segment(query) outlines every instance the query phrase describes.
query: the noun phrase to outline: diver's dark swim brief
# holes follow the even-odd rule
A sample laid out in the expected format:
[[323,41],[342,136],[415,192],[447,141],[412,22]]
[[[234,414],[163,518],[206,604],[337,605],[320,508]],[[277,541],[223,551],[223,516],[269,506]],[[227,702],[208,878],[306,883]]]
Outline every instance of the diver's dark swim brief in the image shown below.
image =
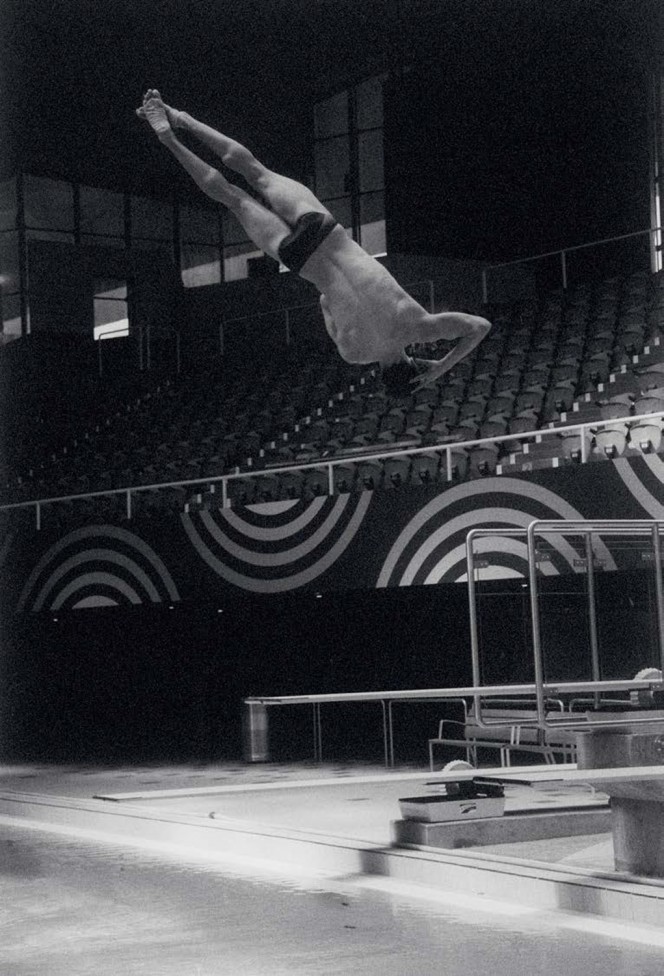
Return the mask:
[[298,272],[323,241],[338,224],[329,214],[317,212],[308,212],[300,217],[292,231],[282,242],[279,247],[278,252],[281,261],[291,271]]

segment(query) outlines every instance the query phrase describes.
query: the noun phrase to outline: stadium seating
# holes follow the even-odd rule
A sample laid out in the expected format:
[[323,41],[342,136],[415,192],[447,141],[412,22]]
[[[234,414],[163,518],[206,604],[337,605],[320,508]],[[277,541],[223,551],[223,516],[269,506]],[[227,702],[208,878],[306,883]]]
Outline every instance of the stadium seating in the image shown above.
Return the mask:
[[[110,395],[85,430],[73,423],[62,443],[50,441],[46,427],[40,444],[33,440],[13,471],[4,472],[3,503],[143,486],[150,490],[134,494],[134,510],[148,513],[219,506],[222,496],[220,486],[202,484],[158,489],[165,482],[193,481],[238,472],[244,476],[227,482],[231,505],[328,493],[329,473],[324,465],[301,471],[282,471],[283,467],[340,458],[332,476],[335,491],[397,489],[415,485],[446,483],[450,472],[454,480],[577,462],[583,457],[602,459],[658,451],[662,442],[661,418],[629,420],[664,410],[664,281],[664,277],[639,273],[549,293],[539,302],[531,300],[489,310],[493,331],[475,353],[431,387],[398,399],[388,399],[376,368],[347,365],[329,348],[320,350],[289,348],[260,362],[218,363],[199,373],[153,382],[125,403]],[[608,426],[538,439],[533,431],[609,421]],[[423,448],[423,453],[409,457],[363,457],[408,448]],[[107,513],[123,510],[122,496],[105,500]],[[66,519],[74,506],[65,501],[57,510]],[[443,345],[418,350],[434,356],[445,351]],[[103,504],[98,500],[89,504],[91,515]],[[449,465],[442,447],[452,446]],[[482,438],[481,445],[458,446]]]

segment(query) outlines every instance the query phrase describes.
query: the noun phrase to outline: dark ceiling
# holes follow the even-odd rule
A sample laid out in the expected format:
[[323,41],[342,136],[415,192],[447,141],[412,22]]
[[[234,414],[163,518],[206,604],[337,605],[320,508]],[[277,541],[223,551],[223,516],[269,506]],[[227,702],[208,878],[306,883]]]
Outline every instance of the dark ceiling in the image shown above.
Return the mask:
[[510,36],[542,39],[548,30],[582,45],[584,32],[611,31],[627,59],[654,58],[662,46],[656,0],[422,0],[1,0],[0,53],[2,60],[3,151],[2,168],[5,173],[21,163],[30,170],[110,186],[164,190],[159,181],[176,177],[133,112],[147,86],[159,87],[165,98],[249,144],[273,165],[295,165],[306,149],[314,102],[351,82],[416,61],[438,61],[444,57],[504,58],[510,55]]

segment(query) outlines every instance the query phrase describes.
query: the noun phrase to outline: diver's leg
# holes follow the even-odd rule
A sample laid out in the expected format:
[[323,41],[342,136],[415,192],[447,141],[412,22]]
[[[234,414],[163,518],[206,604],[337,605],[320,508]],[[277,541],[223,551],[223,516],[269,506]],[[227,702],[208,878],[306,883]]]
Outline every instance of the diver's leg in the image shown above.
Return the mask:
[[145,117],[146,103],[161,106],[172,128],[189,133],[213,151],[227,167],[243,176],[251,186],[257,190],[275,212],[289,225],[294,226],[300,217],[309,212],[330,213],[309,188],[297,181],[272,171],[260,162],[247,147],[194,118],[187,113],[175,110],[164,103],[156,89],[149,89],[144,98],[143,107],[137,111],[140,117]]
[[279,245],[292,231],[286,222],[239,187],[232,184],[217,170],[201,159],[181,143],[173,131],[165,107],[161,101],[147,98],[139,113],[151,126],[164,146],[168,149],[206,195],[224,205],[233,213],[259,249],[279,261]]

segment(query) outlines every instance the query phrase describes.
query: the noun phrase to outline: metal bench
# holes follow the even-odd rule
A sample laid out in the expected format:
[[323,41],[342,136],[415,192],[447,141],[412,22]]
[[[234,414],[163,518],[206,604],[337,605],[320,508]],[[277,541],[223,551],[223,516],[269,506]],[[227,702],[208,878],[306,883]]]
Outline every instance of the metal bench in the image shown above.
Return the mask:
[[[472,705],[463,722],[443,718],[439,723],[437,737],[428,740],[430,770],[434,770],[434,751],[436,747],[457,747],[465,750],[467,761],[473,765],[478,765],[478,749],[498,749],[502,768],[511,766],[511,752],[538,753],[549,764],[556,762],[556,756],[560,756],[563,762],[574,762],[576,753],[576,742],[574,733],[564,729],[540,729],[537,725],[538,717],[534,702],[515,699],[493,699],[490,706],[482,706],[480,721]],[[562,700],[547,700],[547,719],[554,722],[566,718]]]

